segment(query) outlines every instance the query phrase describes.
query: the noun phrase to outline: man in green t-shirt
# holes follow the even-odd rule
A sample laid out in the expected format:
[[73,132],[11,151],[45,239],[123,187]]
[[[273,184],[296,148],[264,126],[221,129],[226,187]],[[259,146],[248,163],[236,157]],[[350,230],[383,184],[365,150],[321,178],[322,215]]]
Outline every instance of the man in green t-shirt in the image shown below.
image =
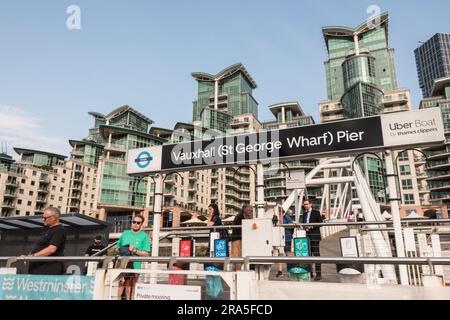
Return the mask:
[[[121,255],[132,256],[149,256],[151,249],[151,242],[147,234],[142,229],[145,218],[141,215],[135,215],[132,220],[132,229],[123,232],[117,244],[116,252]],[[132,295],[132,290],[134,290],[139,274],[125,274],[124,281],[119,283],[119,299],[122,299],[123,291],[125,288],[126,299],[131,301]],[[134,269],[140,269],[142,262],[133,262],[128,265],[127,268]]]

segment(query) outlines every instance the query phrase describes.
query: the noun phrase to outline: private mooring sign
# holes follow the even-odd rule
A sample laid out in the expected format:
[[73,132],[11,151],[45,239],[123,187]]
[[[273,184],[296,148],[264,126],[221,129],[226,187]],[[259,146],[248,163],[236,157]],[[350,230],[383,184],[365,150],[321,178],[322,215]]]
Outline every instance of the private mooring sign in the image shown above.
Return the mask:
[[306,158],[324,157],[387,149],[399,149],[411,146],[423,146],[439,144],[445,140],[440,108],[430,108],[422,110],[397,113],[316,125],[261,132],[251,134],[221,137],[209,140],[199,140],[183,143],[166,145],[130,150],[128,154],[127,173],[131,175],[143,175],[151,173],[187,170],[230,165],[262,163],[271,165],[284,161]]

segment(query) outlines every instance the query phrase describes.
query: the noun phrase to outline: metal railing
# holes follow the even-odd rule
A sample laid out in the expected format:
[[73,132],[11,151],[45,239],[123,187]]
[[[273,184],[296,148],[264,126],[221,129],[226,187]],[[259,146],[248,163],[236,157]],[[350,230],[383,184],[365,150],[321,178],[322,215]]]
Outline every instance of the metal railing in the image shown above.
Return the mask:
[[[320,226],[318,227],[338,226],[342,226],[355,227],[369,225],[392,225],[394,222],[387,220],[389,221],[376,221],[354,222],[335,222],[313,223],[301,223],[283,224],[279,224],[276,226],[293,228]],[[227,229],[240,228],[240,225],[224,225],[220,226],[201,226],[183,227],[161,228],[160,232],[169,231],[197,230],[223,229]],[[448,223],[450,226],[450,219],[402,219],[401,223],[406,225],[419,223],[423,225],[429,224],[433,225],[437,224]],[[152,231],[154,228],[144,228],[143,231]]]
[[21,256],[17,257],[0,257],[0,262],[6,262],[6,267],[11,267],[11,263],[20,262],[66,262],[70,261],[75,262],[93,262],[102,263],[105,269],[108,263],[115,261],[122,261],[121,266],[129,262],[152,262],[173,264],[174,263],[222,263],[226,265],[237,264],[243,264],[248,271],[250,265],[266,264],[285,263],[299,264],[306,263],[351,264],[362,264],[377,265],[381,264],[400,265],[427,265],[431,267],[438,265],[450,265],[450,257],[406,257],[402,258],[396,257],[360,257],[356,258],[342,257],[316,257],[312,256],[304,257],[294,257],[290,256],[274,257],[253,256],[247,257],[220,258],[202,257],[126,257],[122,256],[82,257],[78,256],[68,257],[41,257]]

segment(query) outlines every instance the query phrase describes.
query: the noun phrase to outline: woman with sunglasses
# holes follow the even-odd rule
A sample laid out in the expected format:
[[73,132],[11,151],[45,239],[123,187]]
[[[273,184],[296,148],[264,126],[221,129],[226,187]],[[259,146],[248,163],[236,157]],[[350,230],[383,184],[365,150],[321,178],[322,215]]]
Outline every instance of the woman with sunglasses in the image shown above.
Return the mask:
[[[142,229],[145,218],[141,215],[135,215],[132,220],[131,230],[125,231],[121,236],[117,244],[116,252],[120,255],[127,256],[149,256],[151,249],[151,242],[147,234]],[[124,281],[119,283],[119,299],[122,299],[123,291],[125,288],[126,300],[132,300],[132,291],[134,289],[139,276],[138,274],[131,273],[129,274],[125,274]],[[141,269],[141,262],[134,262],[128,264],[127,268],[132,269]]]

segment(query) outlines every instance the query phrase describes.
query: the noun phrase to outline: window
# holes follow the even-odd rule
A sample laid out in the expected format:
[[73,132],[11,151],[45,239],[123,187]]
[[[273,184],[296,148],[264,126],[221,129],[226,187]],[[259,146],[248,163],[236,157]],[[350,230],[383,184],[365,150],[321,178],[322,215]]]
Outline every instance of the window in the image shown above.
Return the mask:
[[56,190],[56,186],[52,186],[52,191],[55,191]]
[[56,181],[57,181],[57,176],[54,176],[53,180]]
[[16,210],[16,215],[20,215],[20,210]]
[[33,176],[36,176],[37,174],[36,170],[35,172],[34,170],[32,173]]
[[411,173],[411,169],[409,165],[401,165],[400,168],[400,174],[403,175],[410,175]]
[[33,196],[34,192],[33,191],[29,191],[29,195],[32,196]]
[[409,159],[408,155],[408,151],[406,151],[399,153],[398,158],[401,161],[408,161]]
[[26,216],[29,216],[30,214],[30,212],[26,212]]
[[62,201],[63,199],[63,197],[59,197],[59,201]]
[[21,205],[22,204],[22,200],[20,198],[17,202],[18,205]]
[[62,186],[60,189],[60,192],[64,192],[64,188]]
[[23,185],[26,181],[26,179],[22,179],[21,182]]
[[50,200],[52,200],[56,199],[55,198],[54,194],[53,196],[52,194],[50,198],[52,199]]
[[414,201],[414,195],[412,194],[404,194],[403,196],[404,202],[404,204],[412,204],[416,203]]
[[32,201],[28,201],[27,204],[29,206],[33,205],[32,204]]
[[63,170],[63,174],[66,174],[67,171],[65,170]]
[[24,194],[24,189],[20,189],[19,192],[19,194]]
[[402,187],[404,190],[408,190],[413,189],[412,180],[410,179],[405,179],[407,180],[402,180]]
[[62,178],[61,181],[63,183],[65,183],[65,178]]
[[31,181],[31,186],[35,186],[35,181]]

